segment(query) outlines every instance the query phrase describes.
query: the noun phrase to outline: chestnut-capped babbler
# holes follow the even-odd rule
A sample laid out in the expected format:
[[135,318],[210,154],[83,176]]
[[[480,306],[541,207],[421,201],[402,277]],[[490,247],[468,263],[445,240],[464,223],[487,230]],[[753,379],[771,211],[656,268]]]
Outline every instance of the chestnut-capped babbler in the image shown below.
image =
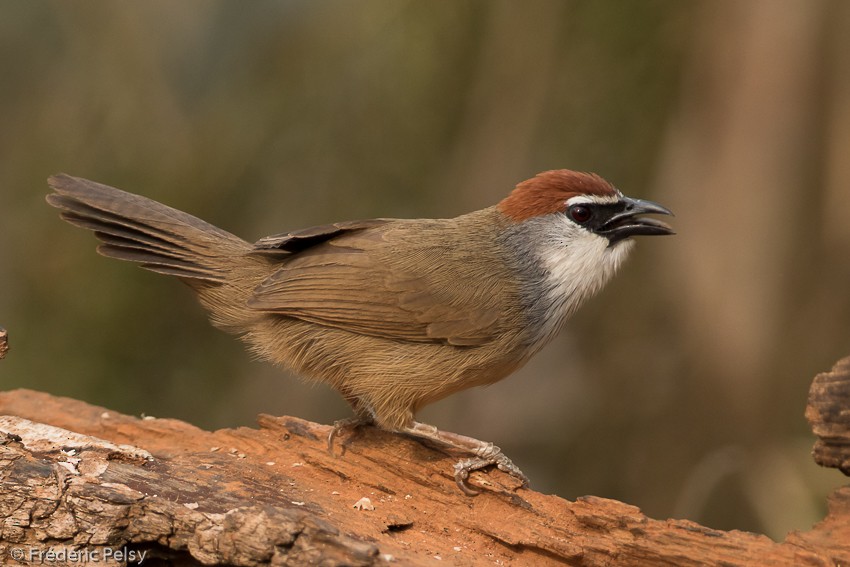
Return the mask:
[[288,367],[308,379],[326,383],[338,391],[353,408],[354,417],[337,422],[328,443],[343,429],[365,424],[428,439],[470,455],[455,466],[455,479],[464,493],[478,493],[468,485],[469,472],[495,465],[528,484],[524,474],[493,444],[440,430],[414,420],[416,410],[461,390],[496,382],[514,372],[558,333],[575,310],[610,279],[633,247],[632,236],[673,234],[671,227],[641,214],[671,214],[669,210],[653,202],[629,198],[597,175],[566,170],[546,171],[520,184],[499,204],[451,219],[382,219],[341,222],[262,238],[253,244],[190,215],[141,196],[66,174],[51,176],[48,203],[62,210],[62,219],[95,232],[101,255],[139,263],[145,269],[177,277],[194,290],[215,326],[240,336],[258,356]]

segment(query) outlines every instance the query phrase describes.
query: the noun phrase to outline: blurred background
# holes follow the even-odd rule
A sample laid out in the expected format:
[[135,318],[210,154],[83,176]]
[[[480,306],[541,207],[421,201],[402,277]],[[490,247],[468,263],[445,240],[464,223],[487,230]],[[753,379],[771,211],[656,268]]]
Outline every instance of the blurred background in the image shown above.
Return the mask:
[[419,418],[441,428],[496,442],[532,479],[534,488],[569,498],[590,494],[625,500],[657,518],[684,517],[717,528],[755,530],[780,539],[789,529],[807,529],[824,515],[826,493],[847,480],[836,471],[818,469],[809,456],[813,438],[803,416],[809,383],[850,350],[850,5],[840,0],[655,1],[286,1],[2,2],[0,30],[0,324],[9,330],[12,349],[0,366],[0,388],[34,388],[130,413],[179,418],[209,429],[253,424],[256,413],[289,414],[326,423],[350,414],[338,395],[251,359],[238,341],[211,328],[189,291],[177,281],[95,255],[92,235],[66,225],[44,201],[47,175],[62,171],[137,192],[199,216],[251,241],[265,235],[339,220],[378,217],[447,217],[491,205],[537,171],[562,167],[599,172],[630,196],[657,200],[675,211],[676,237],[642,240],[620,276],[574,317],[566,331],[521,371],[493,387],[468,391],[428,408]]

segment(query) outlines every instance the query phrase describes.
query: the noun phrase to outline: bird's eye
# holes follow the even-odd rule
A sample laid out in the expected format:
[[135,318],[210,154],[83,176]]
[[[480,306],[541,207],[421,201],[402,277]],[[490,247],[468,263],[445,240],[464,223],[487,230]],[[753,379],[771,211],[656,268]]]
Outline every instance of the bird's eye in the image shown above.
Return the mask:
[[583,205],[572,205],[568,211],[569,215],[572,220],[579,224],[583,224],[589,221],[593,215],[591,208],[587,206]]

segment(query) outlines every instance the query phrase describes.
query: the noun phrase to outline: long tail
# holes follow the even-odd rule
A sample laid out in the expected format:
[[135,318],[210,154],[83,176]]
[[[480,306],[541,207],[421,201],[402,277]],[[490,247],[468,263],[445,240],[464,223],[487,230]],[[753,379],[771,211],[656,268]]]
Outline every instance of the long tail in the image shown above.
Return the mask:
[[62,174],[49,177],[48,183],[55,192],[45,198],[49,204],[62,210],[61,217],[71,224],[94,231],[95,236],[102,242],[96,250],[105,256],[138,263],[144,268],[158,273],[213,282],[224,282],[227,276],[227,265],[221,258],[244,254],[251,249],[251,245],[243,240],[195,217],[144,197],[91,181]]
[[92,230],[101,243],[96,250],[104,256],[135,262],[148,270],[178,277],[197,292],[202,303],[210,312],[215,325],[232,332],[244,332],[248,321],[257,316],[244,306],[251,292],[262,276],[261,260],[249,254],[253,246],[238,237],[190,215],[144,197],[81,178],[59,174],[49,178],[48,183],[55,192],[47,196],[47,202],[62,211],[61,217],[73,225]]

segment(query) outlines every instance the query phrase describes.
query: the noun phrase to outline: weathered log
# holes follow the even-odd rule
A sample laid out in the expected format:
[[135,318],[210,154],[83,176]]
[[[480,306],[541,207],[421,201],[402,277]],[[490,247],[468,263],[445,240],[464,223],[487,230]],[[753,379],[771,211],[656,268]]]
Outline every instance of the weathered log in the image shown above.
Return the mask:
[[825,467],[837,468],[850,477],[850,356],[838,362],[830,372],[821,373],[816,376],[810,388],[808,403],[805,414],[814,433],[818,438],[813,450],[813,456],[816,462]]
[[7,330],[0,326],[0,359],[4,358],[9,349],[8,342],[8,335]]
[[[704,565],[833,565],[850,563],[850,485],[830,495],[828,516],[810,531],[790,533],[783,543],[749,532],[712,530],[687,520],[653,520],[628,504],[597,497],[583,497],[574,502],[520,488],[514,478],[495,470],[474,473],[471,481],[485,491],[473,499],[458,491],[451,473],[454,459],[410,439],[368,428],[348,442],[344,456],[330,456],[325,445],[329,427],[290,417],[259,416],[259,429],[241,428],[207,432],[177,420],[130,417],[77,401],[22,389],[0,394],[0,509],[0,564],[37,564],[49,553],[87,553],[107,566],[157,558],[170,565],[371,565],[389,562],[406,565],[433,565],[439,558],[456,565],[507,563],[596,565],[627,564]],[[850,358],[815,379],[807,415],[820,439],[814,452],[818,462],[847,471],[850,394]]]

